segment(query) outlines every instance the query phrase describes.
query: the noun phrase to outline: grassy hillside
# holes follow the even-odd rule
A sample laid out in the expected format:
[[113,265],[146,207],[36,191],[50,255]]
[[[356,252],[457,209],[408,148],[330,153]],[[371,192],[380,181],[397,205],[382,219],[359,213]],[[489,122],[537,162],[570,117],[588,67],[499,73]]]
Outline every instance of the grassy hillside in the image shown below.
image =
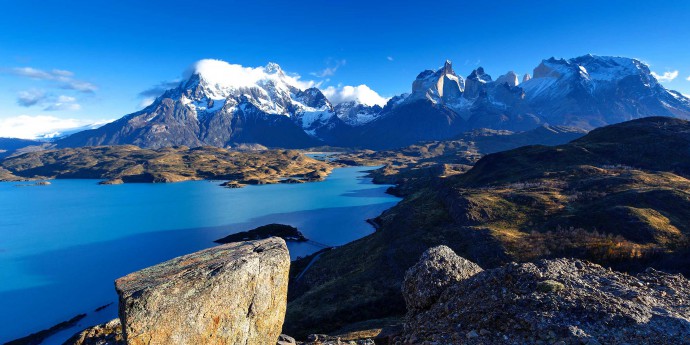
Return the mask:
[[287,332],[329,332],[352,322],[403,314],[404,306],[399,287],[405,270],[414,263],[425,248],[445,243],[459,254],[486,267],[493,267],[508,261],[523,261],[564,256],[584,258],[619,269],[632,271],[648,266],[690,274],[689,243],[690,227],[690,122],[667,118],[647,118],[598,129],[568,144],[553,147],[531,146],[484,156],[465,174],[442,175],[438,170],[402,181],[406,197],[402,202],[379,217],[380,228],[375,234],[323,254],[299,280],[292,282],[285,328]]

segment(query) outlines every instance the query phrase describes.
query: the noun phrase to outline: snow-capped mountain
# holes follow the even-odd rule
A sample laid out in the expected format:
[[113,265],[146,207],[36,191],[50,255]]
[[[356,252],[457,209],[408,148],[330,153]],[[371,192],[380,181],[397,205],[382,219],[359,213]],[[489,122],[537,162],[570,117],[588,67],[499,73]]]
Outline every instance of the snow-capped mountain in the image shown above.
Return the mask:
[[87,131],[76,134],[59,143],[66,146],[96,145],[129,143],[146,147],[161,147],[173,145],[186,145],[190,146],[209,145],[224,147],[235,143],[250,142],[270,146],[293,147],[303,147],[320,144],[319,133],[329,131],[345,124],[335,114],[332,106],[319,90],[288,75],[276,63],[270,63],[264,67],[248,68],[216,60],[201,60],[191,68],[186,79],[175,88],[167,91],[143,110],[126,116],[119,120],[94,131]]
[[357,101],[350,101],[337,104],[333,107],[335,115],[350,126],[361,126],[366,124],[375,120],[382,111],[382,107],[378,105],[369,105],[363,104]]
[[616,123],[652,115],[663,116],[676,116],[687,119],[690,114],[690,100],[676,91],[666,90],[652,75],[648,66],[636,59],[587,55],[569,60],[551,58],[543,61],[534,71],[533,78],[519,86],[525,91],[526,100],[535,113],[549,123],[571,125],[589,129],[608,124]]
[[512,71],[498,77],[495,81],[480,67],[473,71],[465,78],[456,75],[449,60],[437,71],[423,71],[412,84],[412,93],[408,96],[388,104],[376,120],[361,129],[365,137],[360,139],[373,148],[398,146],[420,140],[433,140],[449,138],[460,132],[481,128],[502,129],[517,131],[527,130],[546,124],[557,126],[571,126],[588,130],[601,126],[648,116],[670,116],[690,119],[690,99],[675,91],[667,90],[652,75],[648,67],[638,59],[588,55],[568,60],[551,58],[543,61],[533,70],[533,76],[525,75],[521,84],[518,75]]
[[[494,79],[480,66],[464,78],[456,74],[450,60],[437,70],[424,71],[413,81],[410,93],[391,98],[385,106],[371,105],[353,96],[356,87],[348,87],[348,98],[337,97],[331,88],[322,91],[284,72],[277,64],[271,63],[263,67],[249,68],[216,60],[202,60],[193,66],[178,86],[165,92],[146,108],[97,129],[80,132],[58,141],[59,146],[73,146],[115,144],[133,144],[146,147],[213,145],[223,147],[241,143],[256,143],[271,147],[296,148],[321,145],[380,148],[408,145],[417,141],[447,139],[478,128],[504,129],[514,131],[528,130],[547,124],[554,126],[571,126],[587,129],[647,116],[672,116],[690,119],[690,100],[677,92],[665,89],[652,75],[647,65],[636,59],[588,55],[568,60],[551,58],[543,61],[535,68],[532,75],[524,75],[521,83],[518,74],[511,71]],[[374,92],[361,84],[362,91]]]

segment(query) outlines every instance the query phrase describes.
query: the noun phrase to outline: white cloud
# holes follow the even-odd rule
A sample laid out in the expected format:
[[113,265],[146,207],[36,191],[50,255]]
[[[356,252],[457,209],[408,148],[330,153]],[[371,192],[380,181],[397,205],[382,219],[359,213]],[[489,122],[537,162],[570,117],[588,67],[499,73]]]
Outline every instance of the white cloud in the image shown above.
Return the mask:
[[675,70],[676,71],[668,71],[663,73],[663,75],[660,75],[655,72],[651,72],[652,76],[653,76],[660,82],[668,82],[673,80],[678,77],[679,71]]
[[337,104],[345,102],[356,101],[363,104],[370,105],[378,105],[383,106],[387,103],[388,99],[381,96],[366,85],[363,84],[358,86],[347,86],[337,87],[330,86],[322,90],[323,93],[332,103]]
[[184,74],[185,79],[190,77],[193,74],[199,74],[209,83],[218,85],[222,87],[249,87],[257,85],[258,82],[264,80],[281,80],[286,83],[302,89],[312,87],[317,84],[312,81],[302,81],[300,76],[295,74],[291,75],[286,74],[276,63],[270,63],[263,67],[246,67],[236,64],[231,64],[221,60],[211,59],[205,59],[197,62]]
[[86,82],[74,80],[69,80],[71,81],[64,82],[61,86],[61,88],[65,89],[74,90],[86,93],[92,93],[98,90],[98,88],[93,84]]
[[41,137],[49,137],[72,130],[79,128],[99,126],[111,121],[110,120],[104,121],[105,120],[96,121],[84,120],[69,118],[65,119],[52,116],[40,116],[21,115],[19,116],[0,119],[0,137],[8,137],[28,139],[33,139]]
[[690,81],[690,76],[689,76],[685,79],[688,81]]
[[68,103],[75,102],[76,100],[76,98],[74,97],[62,95],[60,95],[57,100],[59,102],[64,103]]
[[387,56],[387,60],[390,61],[394,61],[394,58],[391,56]]
[[96,85],[88,82],[79,80],[72,78],[75,74],[73,72],[65,70],[54,69],[51,71],[46,71],[30,67],[18,67],[5,70],[2,72],[33,79],[52,81],[58,84],[59,88],[74,90],[86,93],[90,93],[94,92],[98,89]]
[[52,72],[53,75],[65,77],[70,77],[74,76],[74,73],[70,71],[57,69],[53,69]]

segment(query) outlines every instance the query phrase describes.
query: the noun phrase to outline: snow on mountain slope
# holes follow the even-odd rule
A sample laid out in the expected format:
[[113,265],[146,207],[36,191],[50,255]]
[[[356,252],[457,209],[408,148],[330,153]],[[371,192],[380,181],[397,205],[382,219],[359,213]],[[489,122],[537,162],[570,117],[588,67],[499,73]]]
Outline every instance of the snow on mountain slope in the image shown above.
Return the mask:
[[382,108],[378,105],[371,106],[354,101],[350,101],[337,104],[333,107],[333,109],[336,115],[343,121],[349,125],[354,126],[361,126],[375,120],[380,115]]
[[239,106],[250,104],[261,112],[268,115],[281,115],[290,118],[310,135],[315,135],[315,129],[326,124],[335,115],[331,105],[318,89],[311,87],[314,83],[301,81],[298,77],[287,75],[277,63],[269,63],[263,67],[246,67],[218,60],[206,59],[195,63],[186,73],[186,80],[177,88],[167,92],[160,98],[170,98],[189,108],[192,114],[202,120],[218,113],[232,113],[245,111]]
[[550,123],[579,126],[588,129],[647,116],[675,116],[683,118],[690,118],[690,101],[679,93],[665,89],[653,76],[647,65],[637,59],[617,57],[587,55],[567,60],[551,58],[543,61],[534,71],[534,77],[519,85],[525,92],[525,98],[531,109],[542,116]]

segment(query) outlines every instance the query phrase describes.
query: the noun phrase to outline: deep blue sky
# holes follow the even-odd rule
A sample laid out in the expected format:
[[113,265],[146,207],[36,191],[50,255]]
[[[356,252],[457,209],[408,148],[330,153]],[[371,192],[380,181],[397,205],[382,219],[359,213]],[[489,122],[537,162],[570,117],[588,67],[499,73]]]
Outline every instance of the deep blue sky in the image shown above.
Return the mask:
[[[507,1],[330,1],[326,0],[274,1],[96,1],[7,0],[0,4],[0,122],[21,115],[97,120],[112,119],[137,110],[142,100],[137,94],[163,81],[174,80],[194,61],[204,58],[215,58],[247,66],[259,66],[271,61],[279,63],[286,71],[299,74],[302,78],[324,82],[323,86],[365,84],[386,97],[408,91],[415,76],[422,70],[438,68],[446,58],[453,61],[456,72],[465,76],[479,64],[495,77],[511,69],[520,74],[531,71],[543,59],[553,56],[570,58],[588,53],[641,58],[657,73],[679,71],[677,78],[664,85],[690,95],[690,5],[690,1]],[[335,67],[333,75],[323,78],[312,75]],[[72,76],[63,72],[49,72],[55,69],[73,72]],[[34,68],[18,73],[16,68]],[[38,70],[49,73],[35,77]]]

